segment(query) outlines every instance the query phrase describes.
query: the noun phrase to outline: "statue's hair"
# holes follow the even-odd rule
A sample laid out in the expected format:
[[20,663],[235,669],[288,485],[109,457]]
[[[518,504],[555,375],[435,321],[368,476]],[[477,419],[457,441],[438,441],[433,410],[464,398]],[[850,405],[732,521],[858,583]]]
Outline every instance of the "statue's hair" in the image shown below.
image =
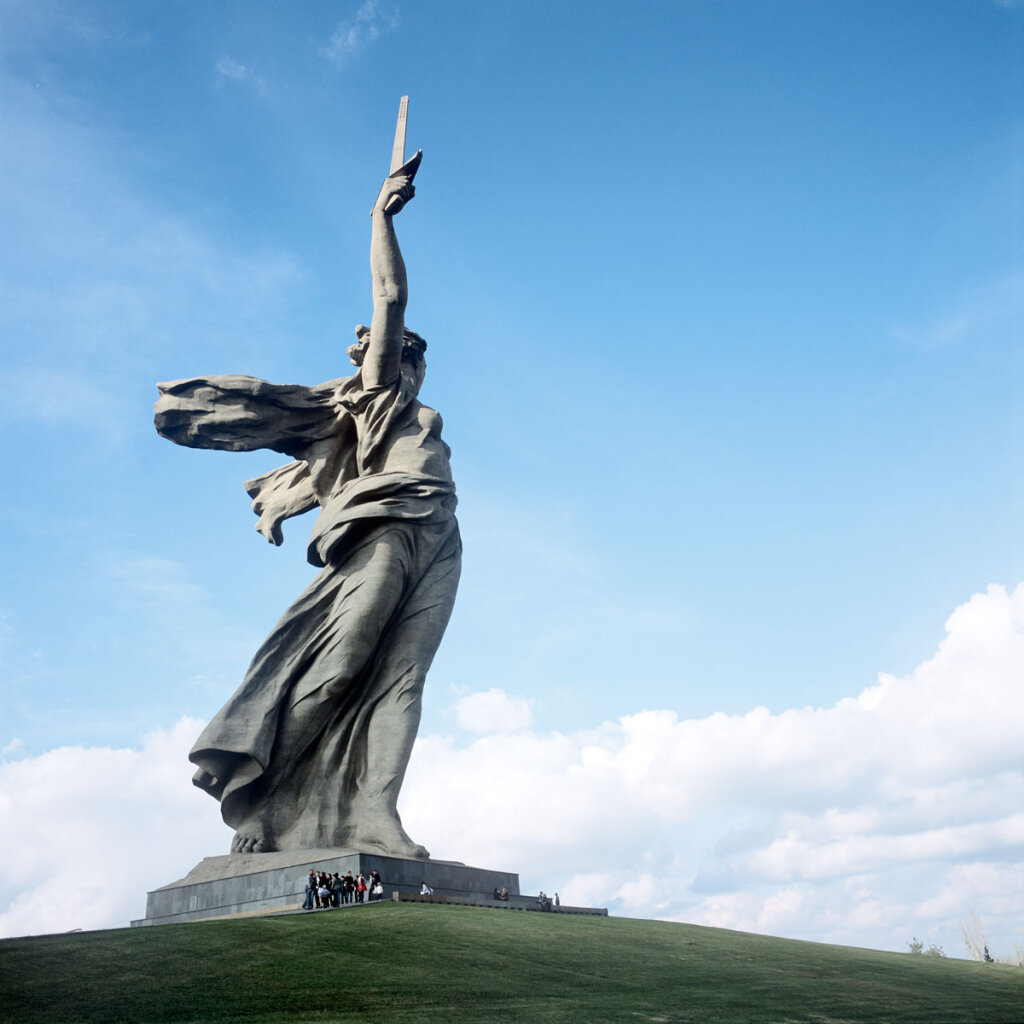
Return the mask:
[[[403,342],[402,359],[410,358],[414,360],[421,360],[427,347],[427,342],[423,337],[407,328],[403,328]],[[347,353],[352,363],[357,366],[361,366],[369,343],[369,330],[362,335],[363,340],[347,348]]]

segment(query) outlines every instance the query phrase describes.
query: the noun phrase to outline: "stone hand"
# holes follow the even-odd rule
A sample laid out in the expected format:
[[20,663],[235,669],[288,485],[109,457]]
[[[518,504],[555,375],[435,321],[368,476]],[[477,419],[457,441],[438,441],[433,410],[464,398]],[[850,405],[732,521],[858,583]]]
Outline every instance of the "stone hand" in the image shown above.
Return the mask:
[[392,216],[400,211],[408,201],[412,199],[415,193],[415,187],[408,176],[398,175],[385,179],[374,205],[373,213],[384,212]]

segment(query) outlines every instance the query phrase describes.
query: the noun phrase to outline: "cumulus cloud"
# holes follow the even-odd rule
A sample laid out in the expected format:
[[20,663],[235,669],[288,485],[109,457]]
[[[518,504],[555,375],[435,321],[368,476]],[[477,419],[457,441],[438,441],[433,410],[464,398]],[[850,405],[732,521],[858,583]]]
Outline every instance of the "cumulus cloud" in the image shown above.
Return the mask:
[[406,826],[437,855],[519,868],[534,888],[563,886],[566,899],[603,903],[615,910],[809,938],[900,948],[912,932],[954,945],[960,918],[977,908],[989,921],[990,936],[1004,927],[1006,943],[1024,907],[1021,895],[1008,899],[999,878],[1019,861],[1024,847],[1024,780],[1018,748],[1024,725],[1024,584],[1011,593],[995,585],[958,608],[946,623],[946,637],[936,654],[903,679],[883,674],[873,686],[828,708],[807,708],[682,720],[670,710],[644,711],[578,734],[485,736],[466,745],[436,736],[420,740],[405,790]]
[[[1013,949],[1024,910],[1024,778],[1018,748],[1024,728],[1024,583],[1011,592],[996,585],[956,609],[946,622],[946,637],[933,657],[903,678],[887,676],[834,706],[682,720],[671,710],[643,711],[572,734],[531,732],[529,701],[494,689],[456,699],[455,718],[474,738],[425,735],[417,743],[400,804],[406,828],[437,856],[520,873],[524,891],[560,891],[564,904],[607,905],[612,912],[899,950],[914,935],[957,953],[960,923],[978,913],[996,953]],[[140,751],[69,748],[4,764],[0,770],[0,820],[10,841],[2,881],[9,907],[0,917],[1,934],[122,924],[141,913],[142,890],[170,881],[227,843],[213,803],[188,787],[185,753],[201,723],[185,720],[172,730],[152,734]],[[34,890],[41,872],[56,867],[73,900],[50,907]]]
[[530,703],[527,699],[511,697],[499,689],[493,688],[487,691],[470,694],[457,700],[454,706],[457,723],[462,728],[475,733],[492,733],[511,732],[527,728],[531,724],[532,716]]
[[338,24],[327,45],[320,49],[320,54],[339,67],[347,61],[361,53],[384,33],[396,27],[399,21],[397,7],[376,0],[365,0],[351,19],[344,20]]
[[144,916],[146,891],[183,876],[201,856],[227,852],[231,836],[219,819],[215,803],[190,785],[191,767],[184,756],[204,723],[185,717],[169,730],[157,730],[146,736],[141,750],[66,746],[40,755],[0,763],[0,833],[6,837],[0,880],[0,936],[7,936],[127,925],[131,919]]

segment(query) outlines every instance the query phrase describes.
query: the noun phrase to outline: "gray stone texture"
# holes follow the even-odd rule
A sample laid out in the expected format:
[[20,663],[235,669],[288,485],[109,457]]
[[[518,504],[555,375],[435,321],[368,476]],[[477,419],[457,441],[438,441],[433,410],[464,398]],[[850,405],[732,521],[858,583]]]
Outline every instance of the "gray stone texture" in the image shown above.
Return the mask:
[[461,544],[455,512],[456,499],[440,415],[417,401],[425,370],[424,340],[405,328],[406,273],[392,218],[412,198],[411,161],[385,181],[373,209],[370,256],[374,315],[369,328],[357,326],[357,344],[348,349],[357,373],[311,387],[274,384],[240,375],[200,377],[160,384],[155,420],[160,435],[187,447],[241,451],[269,448],[291,457],[290,463],[246,484],[262,535],[280,545],[284,519],[318,508],[307,559],[322,570],[286,612],[255,656],[240,687],[204,730],[189,755],[197,767],[193,782],[220,801],[223,820],[236,830],[231,851],[241,854],[340,848],[391,857],[425,859],[430,855],[403,830],[396,804],[419,723],[423,683],[451,613],[461,568]]
[[410,860],[342,850],[317,849],[274,853],[234,854],[203,859],[185,878],[148,893],[146,917],[132,922],[132,926],[180,923],[253,912],[294,909],[303,902],[307,873],[312,868],[343,876],[349,871],[367,876],[375,868],[381,875],[386,900],[395,892],[418,893],[424,880],[440,896],[471,897],[484,901],[489,900],[495,888],[509,890],[510,902],[534,904],[537,897],[520,897],[518,874],[472,867],[456,862]]

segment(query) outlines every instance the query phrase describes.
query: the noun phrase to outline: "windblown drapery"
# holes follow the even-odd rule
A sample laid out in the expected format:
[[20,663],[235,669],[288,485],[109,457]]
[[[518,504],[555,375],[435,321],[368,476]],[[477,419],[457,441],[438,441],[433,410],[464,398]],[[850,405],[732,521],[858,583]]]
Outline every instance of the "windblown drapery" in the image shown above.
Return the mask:
[[405,373],[391,385],[366,389],[359,374],[313,387],[282,386],[243,376],[195,378],[161,385],[156,420],[160,434],[185,446],[243,451],[269,447],[296,460],[246,484],[262,534],[279,545],[282,520],[321,506],[308,550],[309,561],[323,569],[286,612],[254,658],[241,686],[204,730],[189,756],[198,767],[194,782],[220,800],[224,819],[259,850],[374,845],[394,851],[395,837],[377,836],[383,827],[374,808],[385,807],[401,834],[395,806],[408,753],[388,739],[418,717],[423,682],[450,615],[460,572],[461,546],[454,512],[456,501],[439,414],[418,403],[415,381]]

